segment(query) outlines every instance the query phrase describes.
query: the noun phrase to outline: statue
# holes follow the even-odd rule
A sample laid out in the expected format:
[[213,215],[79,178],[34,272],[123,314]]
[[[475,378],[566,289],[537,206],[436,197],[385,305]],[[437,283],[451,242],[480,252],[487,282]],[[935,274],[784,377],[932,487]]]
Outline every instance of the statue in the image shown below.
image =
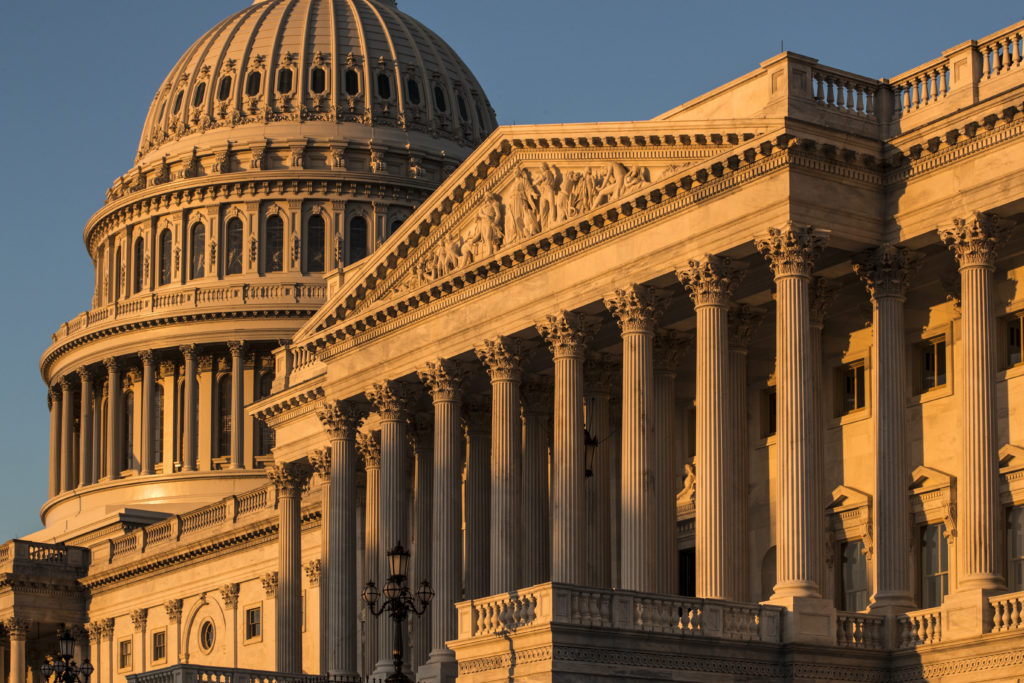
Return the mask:
[[492,193],[488,193],[485,197],[479,210],[464,251],[471,253],[474,260],[490,257],[500,249],[504,235],[501,225],[501,218],[502,206],[500,198]]
[[683,487],[678,496],[681,501],[687,503],[694,503],[696,492],[696,477],[695,466],[691,463],[684,464],[684,472]]
[[540,232],[540,226],[537,220],[539,194],[533,186],[529,173],[525,168],[520,168],[516,174],[510,197],[507,203],[504,234],[508,243],[514,243],[526,237]]

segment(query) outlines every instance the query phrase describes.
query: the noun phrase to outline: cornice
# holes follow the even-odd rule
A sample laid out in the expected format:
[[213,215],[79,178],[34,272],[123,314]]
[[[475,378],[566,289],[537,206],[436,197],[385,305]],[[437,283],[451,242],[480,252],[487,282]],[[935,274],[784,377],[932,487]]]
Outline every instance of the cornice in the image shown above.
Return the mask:
[[283,394],[275,394],[272,404],[259,408],[251,414],[258,419],[262,420],[275,429],[286,422],[291,420],[317,411],[323,407],[326,394],[322,385],[323,375],[307,381],[296,390],[291,390]]

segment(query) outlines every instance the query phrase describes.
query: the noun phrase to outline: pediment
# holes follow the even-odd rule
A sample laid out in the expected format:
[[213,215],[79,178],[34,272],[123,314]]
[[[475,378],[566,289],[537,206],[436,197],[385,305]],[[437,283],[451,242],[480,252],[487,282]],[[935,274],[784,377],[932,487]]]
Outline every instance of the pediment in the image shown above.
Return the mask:
[[1024,447],[1019,446],[1012,444],[1005,444],[999,451],[999,465],[1001,473],[1008,473],[1024,469]]
[[832,490],[831,500],[827,506],[827,508],[835,512],[862,507],[866,507],[870,508],[872,499],[871,495],[849,486],[841,485]]
[[933,468],[922,465],[914,469],[911,475],[911,481],[910,490],[914,493],[920,494],[926,492],[955,486],[956,478],[953,476]]

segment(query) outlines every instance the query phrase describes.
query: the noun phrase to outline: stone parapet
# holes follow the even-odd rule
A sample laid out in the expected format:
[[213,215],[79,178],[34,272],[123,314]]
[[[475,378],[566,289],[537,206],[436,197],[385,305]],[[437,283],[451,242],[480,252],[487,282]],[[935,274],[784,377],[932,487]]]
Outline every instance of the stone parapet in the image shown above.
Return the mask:
[[220,683],[326,683],[328,677],[324,675],[283,674],[278,672],[182,664],[177,664],[173,666],[143,673],[126,675],[127,683],[191,683],[195,681],[216,681]]

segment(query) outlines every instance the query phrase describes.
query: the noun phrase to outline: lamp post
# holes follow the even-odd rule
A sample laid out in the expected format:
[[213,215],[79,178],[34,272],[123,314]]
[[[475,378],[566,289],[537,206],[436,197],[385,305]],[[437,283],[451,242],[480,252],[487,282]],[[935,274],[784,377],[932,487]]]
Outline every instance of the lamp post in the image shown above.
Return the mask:
[[387,552],[389,575],[383,590],[384,602],[377,608],[380,592],[373,581],[368,582],[363,590],[362,597],[373,615],[378,616],[387,611],[394,622],[393,652],[394,672],[385,680],[389,683],[412,683],[402,672],[402,652],[403,648],[402,625],[411,612],[417,615],[422,615],[434,597],[434,591],[428,581],[424,580],[415,591],[415,599],[406,582],[410,555],[400,543]]
[[75,640],[70,631],[62,625],[58,631],[58,655],[52,658],[52,664],[50,659],[45,660],[40,668],[43,679],[55,683],[87,683],[94,669],[89,660],[85,659],[79,667],[72,659],[74,651]]

